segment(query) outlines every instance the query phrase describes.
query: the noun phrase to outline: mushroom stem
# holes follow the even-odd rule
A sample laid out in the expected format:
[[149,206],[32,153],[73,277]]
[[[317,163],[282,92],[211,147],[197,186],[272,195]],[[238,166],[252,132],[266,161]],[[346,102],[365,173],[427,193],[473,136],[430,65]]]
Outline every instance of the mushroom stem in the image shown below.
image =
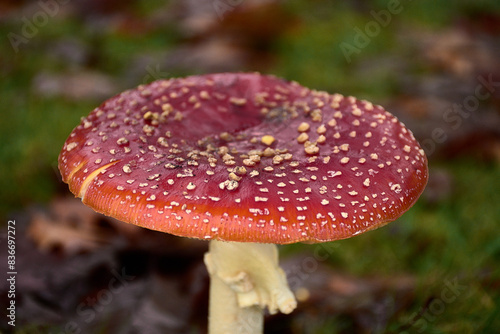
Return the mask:
[[210,242],[209,250],[204,259],[211,279],[209,311],[209,334],[230,334],[237,333],[252,334],[263,333],[263,310],[266,306],[271,314],[277,313],[279,311],[286,314],[291,313],[297,305],[295,298],[287,283],[285,274],[278,264],[278,250],[276,245],[271,244],[246,243],[215,241]]
[[209,334],[228,334],[232,333],[257,334],[263,333],[263,323],[264,325],[263,310],[259,306],[239,307],[236,295],[232,289],[222,280],[216,276],[212,276],[210,284],[209,321]]

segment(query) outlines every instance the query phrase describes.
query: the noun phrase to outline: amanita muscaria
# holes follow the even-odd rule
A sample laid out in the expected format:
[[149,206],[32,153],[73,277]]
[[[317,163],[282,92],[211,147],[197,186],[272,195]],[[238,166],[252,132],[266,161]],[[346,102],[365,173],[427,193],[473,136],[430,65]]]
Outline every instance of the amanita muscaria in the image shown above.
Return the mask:
[[391,114],[379,106],[355,98],[308,89],[296,83],[255,73],[224,73],[157,81],[122,93],[108,100],[85,117],[69,136],[59,156],[59,168],[71,191],[96,211],[139,226],[180,236],[210,240],[210,249],[204,258],[211,277],[209,333],[261,333],[263,324],[263,308],[268,307],[270,312],[290,313],[296,306],[296,301],[278,264],[277,244],[301,242],[316,243],[347,238],[376,228],[396,219],[414,204],[426,185],[428,173],[426,156],[410,131]]

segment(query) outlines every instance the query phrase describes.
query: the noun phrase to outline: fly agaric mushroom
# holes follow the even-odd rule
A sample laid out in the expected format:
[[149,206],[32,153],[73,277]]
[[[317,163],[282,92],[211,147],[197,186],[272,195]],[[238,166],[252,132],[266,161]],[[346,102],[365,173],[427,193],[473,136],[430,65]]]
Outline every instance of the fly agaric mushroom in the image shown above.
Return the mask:
[[180,236],[210,240],[210,248],[204,259],[211,277],[209,333],[261,333],[263,324],[263,311],[290,313],[296,306],[296,301],[278,264],[277,244],[301,242],[316,243],[347,238],[381,226],[396,219],[413,205],[424,189],[428,176],[426,156],[410,131],[392,115],[379,106],[350,97],[307,89],[294,82],[253,73],[224,73],[157,81],[122,93],[108,100],[82,120],[66,141],[59,157],[59,168],[71,191],[96,211],[139,226]]

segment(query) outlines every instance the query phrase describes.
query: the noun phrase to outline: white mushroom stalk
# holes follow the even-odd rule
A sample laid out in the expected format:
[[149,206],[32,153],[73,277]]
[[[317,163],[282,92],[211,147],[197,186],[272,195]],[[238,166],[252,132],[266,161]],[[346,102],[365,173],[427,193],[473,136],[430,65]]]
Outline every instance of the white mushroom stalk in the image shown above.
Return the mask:
[[210,241],[209,252],[205,254],[205,261],[210,277],[209,328],[209,334],[252,334],[263,333],[264,309],[267,308],[272,315],[279,311],[286,314],[290,313],[295,309],[297,304],[294,294],[289,288],[284,271],[278,266],[278,250],[276,245],[270,244],[214,241]]

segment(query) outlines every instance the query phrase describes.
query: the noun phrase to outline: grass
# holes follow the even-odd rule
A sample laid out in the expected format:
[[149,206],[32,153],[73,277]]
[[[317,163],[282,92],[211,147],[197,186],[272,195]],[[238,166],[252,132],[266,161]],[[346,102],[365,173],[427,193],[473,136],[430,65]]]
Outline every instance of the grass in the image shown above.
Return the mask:
[[91,103],[78,103],[61,100],[31,98],[29,92],[19,89],[2,90],[1,100],[7,106],[4,117],[9,120],[0,122],[0,141],[9,145],[2,145],[0,152],[3,175],[8,176],[1,179],[0,186],[4,191],[0,192],[0,212],[2,217],[10,211],[17,210],[33,202],[46,202],[53,196],[57,183],[53,182],[59,178],[57,168],[57,158],[60,147],[68,135],[68,130],[77,125],[80,117],[92,109]]

